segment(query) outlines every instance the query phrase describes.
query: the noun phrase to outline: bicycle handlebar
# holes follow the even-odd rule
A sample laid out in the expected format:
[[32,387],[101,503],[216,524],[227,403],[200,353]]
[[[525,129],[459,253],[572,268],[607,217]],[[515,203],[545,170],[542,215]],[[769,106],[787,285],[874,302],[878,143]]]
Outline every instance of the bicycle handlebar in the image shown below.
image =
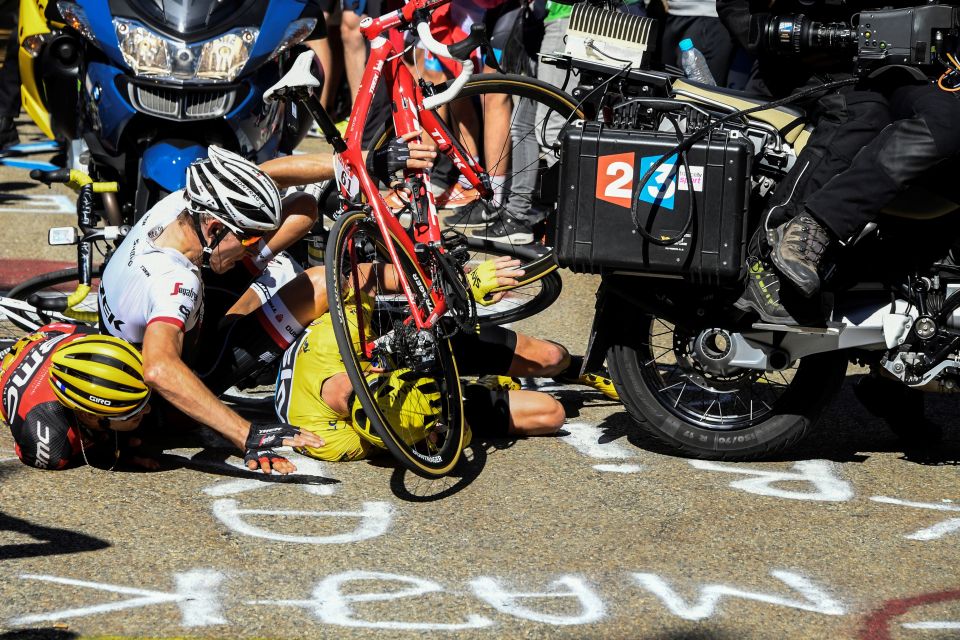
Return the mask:
[[465,48],[475,40],[482,40],[485,36],[485,29],[471,29],[471,35],[462,41],[448,47],[435,39],[430,31],[429,21],[421,21],[416,24],[417,33],[426,48],[435,55],[460,60],[462,67],[461,72],[453,82],[443,91],[432,96],[425,97],[423,101],[424,109],[433,110],[454,99],[473,74],[474,66],[473,62],[469,57],[469,52],[479,46],[479,42],[471,47]]
[[94,193],[113,193],[118,191],[118,182],[96,182],[87,174],[81,171],[74,169],[60,169],[49,171],[35,169],[30,172],[30,177],[49,186],[54,183],[65,184],[75,191],[79,191],[83,186],[92,185]]

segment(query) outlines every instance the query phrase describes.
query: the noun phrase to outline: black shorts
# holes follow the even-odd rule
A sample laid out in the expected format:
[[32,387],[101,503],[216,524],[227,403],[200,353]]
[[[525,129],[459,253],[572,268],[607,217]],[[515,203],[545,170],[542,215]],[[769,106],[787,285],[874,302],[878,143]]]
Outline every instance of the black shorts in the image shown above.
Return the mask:
[[499,326],[481,328],[479,334],[458,333],[450,339],[459,374],[469,376],[494,375],[506,375],[512,364],[516,349],[517,333]]
[[462,391],[464,416],[475,436],[506,437],[509,431],[510,417],[509,392],[501,389],[493,390],[478,384],[465,384]]

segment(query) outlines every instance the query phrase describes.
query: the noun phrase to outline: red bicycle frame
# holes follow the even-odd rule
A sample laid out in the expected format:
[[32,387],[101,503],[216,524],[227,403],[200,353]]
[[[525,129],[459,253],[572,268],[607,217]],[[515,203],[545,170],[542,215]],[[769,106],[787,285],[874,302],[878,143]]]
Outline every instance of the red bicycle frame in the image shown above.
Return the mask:
[[430,170],[405,170],[405,178],[419,178],[423,186],[421,192],[411,194],[411,204],[419,213],[413,216],[412,238],[383,200],[376,182],[368,173],[361,151],[361,141],[373,96],[382,81],[392,88],[393,117],[396,136],[426,130],[441,151],[449,156],[460,171],[488,199],[492,194],[488,182],[481,178],[482,170],[468,153],[463,152],[445,125],[435,112],[425,108],[423,93],[402,58],[406,50],[403,29],[416,19],[423,20],[423,14],[452,0],[413,0],[400,9],[374,19],[366,18],[361,25],[361,32],[371,43],[371,51],[345,134],[346,149],[335,154],[336,179],[344,197],[351,201],[361,190],[370,205],[391,261],[400,264],[396,242],[417,267],[434,305],[428,314],[417,305],[410,283],[402,269],[397,269],[397,276],[411,309],[411,320],[419,330],[431,329],[449,308],[443,292],[433,285],[432,274],[426,273],[418,261],[416,247],[425,246],[445,251],[441,238],[441,228],[430,184]]

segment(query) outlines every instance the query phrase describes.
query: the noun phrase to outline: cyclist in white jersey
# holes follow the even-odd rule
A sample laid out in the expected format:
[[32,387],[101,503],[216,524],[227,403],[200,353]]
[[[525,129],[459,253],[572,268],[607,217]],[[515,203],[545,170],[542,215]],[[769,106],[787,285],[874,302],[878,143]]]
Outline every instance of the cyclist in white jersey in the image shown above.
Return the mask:
[[[262,262],[267,246],[261,236],[278,231],[281,207],[280,194],[274,182],[255,165],[226,150],[210,146],[208,159],[189,166],[186,189],[164,198],[135,225],[109,262],[100,281],[101,329],[142,347],[145,381],[172,406],[198,422],[211,427],[243,450],[248,468],[289,473],[296,469],[293,464],[272,450],[281,444],[296,446],[323,446],[320,438],[286,424],[249,423],[217,399],[217,395],[238,380],[265,366],[282,353],[306,324],[326,311],[326,299],[320,267],[292,278],[284,274],[262,289],[265,304],[245,314],[230,310],[223,318],[204,318],[202,264],[221,274],[252,253]],[[202,323],[212,327],[200,345],[193,345]],[[198,375],[188,365],[196,354],[198,362],[207,370]]]

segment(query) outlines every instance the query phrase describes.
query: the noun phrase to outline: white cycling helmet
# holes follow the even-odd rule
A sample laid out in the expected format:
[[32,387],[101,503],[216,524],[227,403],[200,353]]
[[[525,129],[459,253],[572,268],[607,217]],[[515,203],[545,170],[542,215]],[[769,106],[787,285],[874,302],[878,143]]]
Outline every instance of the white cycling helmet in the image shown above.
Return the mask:
[[254,164],[237,154],[216,146],[210,146],[208,159],[191,164],[187,172],[186,194],[192,211],[210,213],[232,231],[242,234],[259,233],[275,230],[279,225],[281,206],[280,192],[272,179]]

